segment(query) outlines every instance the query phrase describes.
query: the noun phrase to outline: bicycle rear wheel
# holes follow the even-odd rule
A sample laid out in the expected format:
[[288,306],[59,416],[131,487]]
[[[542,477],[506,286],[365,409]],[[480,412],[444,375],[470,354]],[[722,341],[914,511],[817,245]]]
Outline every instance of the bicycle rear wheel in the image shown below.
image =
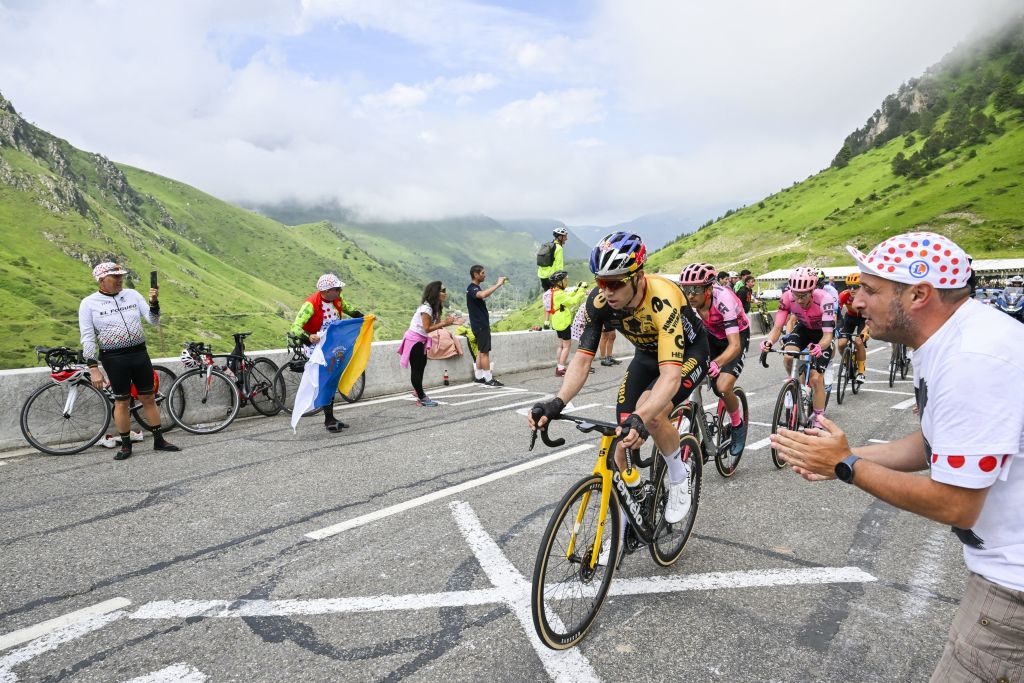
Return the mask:
[[[272,381],[272,389],[275,402],[284,413],[291,415],[296,393],[303,375],[303,369],[294,370],[289,363],[285,363],[276,372]],[[322,407],[304,413],[303,417],[314,415],[322,411]]]
[[677,523],[671,524],[664,522],[664,511],[667,499],[667,466],[661,460],[656,467],[652,522],[655,529],[655,541],[649,546],[652,559],[660,566],[666,567],[675,563],[680,556],[691,534],[695,522],[700,496],[703,472],[700,443],[691,433],[680,437],[680,448],[690,471],[691,497],[691,506],[687,516]]
[[[161,431],[165,433],[174,429],[176,425],[170,413],[170,407],[168,399],[170,390],[176,378],[175,373],[166,367],[158,365],[153,365],[155,377],[155,388],[154,399],[160,412],[160,423]],[[130,408],[131,415],[139,426],[148,431],[152,431],[157,425],[149,425],[145,418],[145,413],[142,402],[134,398]]]
[[888,383],[890,388],[894,387],[895,378],[897,373],[899,361],[899,350],[898,345],[894,344],[892,348],[889,367],[889,376]]
[[602,477],[593,475],[579,481],[565,494],[548,523],[536,559],[531,590],[531,611],[535,628],[542,642],[551,649],[562,650],[576,645],[584,636],[592,624],[605,599],[618,562],[621,528],[618,499],[612,494],[609,504],[602,542],[608,541],[610,547],[606,565],[591,564],[597,541],[602,490]]
[[906,347],[901,344],[901,351],[900,376],[904,381],[907,377],[911,363],[907,355]]
[[345,402],[352,403],[357,402],[362,397],[365,387],[365,371],[357,379],[347,394],[339,392],[339,394]]
[[842,405],[847,384],[850,380],[850,360],[851,356],[850,349],[852,342],[847,342],[840,360],[839,367],[839,373],[836,382],[836,390],[837,404]]
[[169,399],[171,415],[174,422],[187,431],[196,434],[211,434],[223,430],[234,420],[238,412],[240,403],[237,389],[233,381],[217,369],[197,368],[188,371],[179,376],[172,386]]
[[[772,434],[777,433],[780,428],[795,430],[799,429],[801,422],[801,400],[799,384],[792,380],[787,380],[779,394],[774,410],[772,424]],[[775,448],[771,446],[771,456],[773,464],[780,469],[788,465]]]
[[87,381],[72,383],[50,383],[42,385],[33,392],[23,405],[20,417],[21,430],[27,442],[39,451],[51,455],[68,455],[80,452],[92,446],[103,437],[110,423],[112,408],[110,401]]
[[275,400],[274,379],[279,369],[277,365],[269,359],[264,357],[259,357],[254,359],[247,369],[248,381],[249,401],[255,410],[265,416],[271,417],[282,411]]
[[[717,415],[716,443],[715,462],[716,468],[720,475],[727,478],[735,473],[743,453],[735,456],[731,455],[732,431],[731,419],[724,407],[724,403],[720,401],[720,409]],[[749,431],[749,415],[747,399],[744,390],[735,386],[734,391],[740,403],[742,418]]]

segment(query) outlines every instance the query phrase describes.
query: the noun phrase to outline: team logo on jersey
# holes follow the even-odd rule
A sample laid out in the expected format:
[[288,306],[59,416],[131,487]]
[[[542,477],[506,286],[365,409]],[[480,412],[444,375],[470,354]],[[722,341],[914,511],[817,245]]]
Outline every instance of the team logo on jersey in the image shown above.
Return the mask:
[[924,260],[917,260],[909,264],[908,269],[911,276],[918,279],[923,278],[928,274],[930,267]]

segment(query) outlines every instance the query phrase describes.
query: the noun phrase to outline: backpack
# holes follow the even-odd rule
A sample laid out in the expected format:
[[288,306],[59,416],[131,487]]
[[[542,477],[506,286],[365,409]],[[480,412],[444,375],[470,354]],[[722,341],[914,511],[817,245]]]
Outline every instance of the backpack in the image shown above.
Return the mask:
[[537,265],[541,267],[549,267],[553,265],[554,260],[555,242],[553,241],[541,245],[537,252],[536,259]]

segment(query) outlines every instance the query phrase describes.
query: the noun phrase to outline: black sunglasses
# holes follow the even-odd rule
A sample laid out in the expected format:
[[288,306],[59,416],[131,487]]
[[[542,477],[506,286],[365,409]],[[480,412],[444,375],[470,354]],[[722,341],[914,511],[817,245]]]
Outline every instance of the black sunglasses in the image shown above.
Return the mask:
[[443,286],[440,290],[441,293],[446,293],[446,288],[444,287]]

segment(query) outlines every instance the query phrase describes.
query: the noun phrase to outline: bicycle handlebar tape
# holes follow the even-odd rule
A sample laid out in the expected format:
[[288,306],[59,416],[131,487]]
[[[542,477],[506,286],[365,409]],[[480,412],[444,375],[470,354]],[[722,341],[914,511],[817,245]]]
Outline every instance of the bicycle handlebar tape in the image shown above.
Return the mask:
[[767,368],[769,367],[767,361],[767,352],[762,352],[760,357],[760,361],[763,367]]

